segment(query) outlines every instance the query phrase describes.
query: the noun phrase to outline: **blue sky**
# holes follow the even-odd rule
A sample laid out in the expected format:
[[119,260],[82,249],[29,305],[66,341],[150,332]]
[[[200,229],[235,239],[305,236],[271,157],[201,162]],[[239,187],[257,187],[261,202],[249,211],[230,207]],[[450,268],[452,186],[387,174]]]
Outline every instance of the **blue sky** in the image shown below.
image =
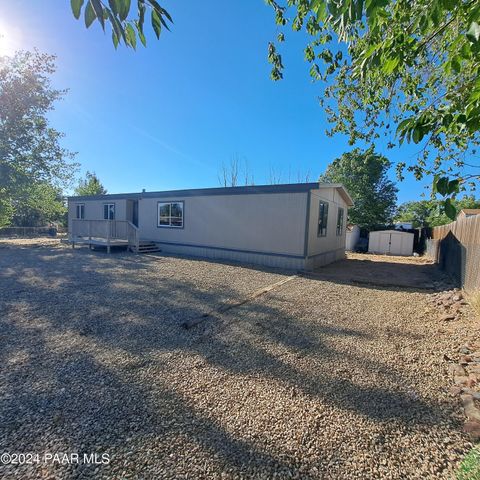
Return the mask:
[[[266,57],[268,43],[277,33],[271,9],[260,0],[164,2],[175,22],[171,33],[164,31],[159,42],[149,33],[147,49],[140,47],[137,52],[121,47],[115,52],[109,34],[105,35],[96,22],[88,31],[82,21],[76,21],[70,12],[70,0],[16,0],[0,2],[0,31],[14,47],[26,49],[36,47],[41,51],[56,54],[58,70],[54,80],[56,86],[70,90],[51,115],[52,125],[66,134],[64,146],[76,152],[82,174],[87,170],[95,171],[110,192],[115,192],[219,186],[218,175],[222,162],[228,164],[233,156],[246,160],[257,184],[268,183],[271,169],[285,181],[297,181],[298,173],[315,181],[331,160],[352,148],[342,136],[327,137],[325,115],[318,103],[319,86],[312,83],[308,74],[308,65],[303,59],[304,36],[297,33],[287,33],[287,41],[282,50],[286,70],[283,82],[271,82]],[[418,199],[425,186],[409,176],[399,187],[399,202]],[[393,151],[378,142],[377,149],[394,161],[413,161],[416,148],[408,146]]]

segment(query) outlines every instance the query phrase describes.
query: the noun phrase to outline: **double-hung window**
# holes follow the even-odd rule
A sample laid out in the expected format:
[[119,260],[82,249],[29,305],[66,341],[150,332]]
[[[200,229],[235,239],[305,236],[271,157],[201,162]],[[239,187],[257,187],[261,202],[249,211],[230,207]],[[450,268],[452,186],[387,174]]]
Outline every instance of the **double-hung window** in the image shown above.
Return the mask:
[[320,237],[326,237],[327,235],[328,210],[329,206],[328,202],[320,201],[319,204],[319,212],[318,225],[317,236]]
[[337,236],[341,236],[343,234],[344,220],[344,209],[342,208],[338,208],[337,223],[336,230],[336,234]]
[[184,201],[177,201],[173,202],[158,202],[158,221],[157,226],[162,227],[183,228],[184,224]]
[[76,219],[84,219],[85,217],[85,204],[76,204]]
[[108,203],[103,205],[103,216],[104,220],[114,220],[115,218],[115,204],[113,203]]

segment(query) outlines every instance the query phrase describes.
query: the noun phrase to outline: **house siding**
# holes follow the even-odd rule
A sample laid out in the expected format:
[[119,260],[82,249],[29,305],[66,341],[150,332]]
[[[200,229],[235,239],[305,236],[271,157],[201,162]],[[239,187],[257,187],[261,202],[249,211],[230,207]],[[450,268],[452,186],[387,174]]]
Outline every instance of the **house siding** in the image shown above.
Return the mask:
[[[306,260],[306,269],[313,269],[341,259],[345,257],[346,227],[347,222],[348,206],[336,188],[324,188],[320,189],[315,189],[310,192],[310,200],[307,251]],[[327,234],[324,238],[317,235],[318,228],[319,208],[320,202],[327,202],[329,206],[327,224]],[[336,230],[338,210],[340,208],[344,208],[344,216],[342,234],[337,236]]]
[[[163,198],[143,198],[139,203],[139,226],[142,238],[157,242],[176,243],[193,247],[204,247],[253,252],[257,254],[274,254],[304,256],[305,216],[308,192],[300,193],[257,194]],[[157,204],[163,201],[184,201],[184,228],[166,228],[157,226]]]
[[68,202],[68,224],[69,232],[71,232],[71,223],[76,217],[76,205],[80,203],[85,205],[85,220],[103,220],[103,205],[107,203],[115,203],[115,220],[127,220],[127,203],[126,199],[122,199],[116,198],[111,200],[107,198],[99,200],[85,200],[70,198]]

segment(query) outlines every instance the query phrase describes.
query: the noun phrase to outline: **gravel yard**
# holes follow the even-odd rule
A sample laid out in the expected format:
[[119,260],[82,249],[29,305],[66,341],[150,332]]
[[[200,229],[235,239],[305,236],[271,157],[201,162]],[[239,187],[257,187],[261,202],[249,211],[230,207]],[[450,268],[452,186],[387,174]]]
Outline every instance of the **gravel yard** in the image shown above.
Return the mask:
[[[72,249],[53,240],[27,243],[20,241],[0,241],[0,453],[40,453],[40,462],[29,465],[0,465],[0,478],[216,479],[253,478],[349,479],[450,478],[472,445],[462,430],[464,416],[457,398],[450,395],[451,380],[444,355],[456,350],[479,324],[471,314],[445,326],[428,308],[426,296],[444,281],[435,267],[420,260],[400,263],[402,275],[395,259],[355,256],[312,275],[298,277],[242,305],[208,317],[188,331],[180,326],[226,304],[239,302],[254,291],[284,279],[288,272],[158,255],[145,256],[120,253],[91,252],[86,248]],[[108,454],[109,464],[41,462],[44,453]]]

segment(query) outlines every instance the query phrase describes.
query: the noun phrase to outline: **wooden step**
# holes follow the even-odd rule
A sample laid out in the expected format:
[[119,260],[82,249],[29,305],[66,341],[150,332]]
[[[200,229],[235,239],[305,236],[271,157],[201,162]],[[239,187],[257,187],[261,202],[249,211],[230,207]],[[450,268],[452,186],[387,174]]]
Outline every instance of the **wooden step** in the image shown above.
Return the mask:
[[137,253],[149,253],[160,252],[161,250],[156,243],[149,241],[140,241]]

